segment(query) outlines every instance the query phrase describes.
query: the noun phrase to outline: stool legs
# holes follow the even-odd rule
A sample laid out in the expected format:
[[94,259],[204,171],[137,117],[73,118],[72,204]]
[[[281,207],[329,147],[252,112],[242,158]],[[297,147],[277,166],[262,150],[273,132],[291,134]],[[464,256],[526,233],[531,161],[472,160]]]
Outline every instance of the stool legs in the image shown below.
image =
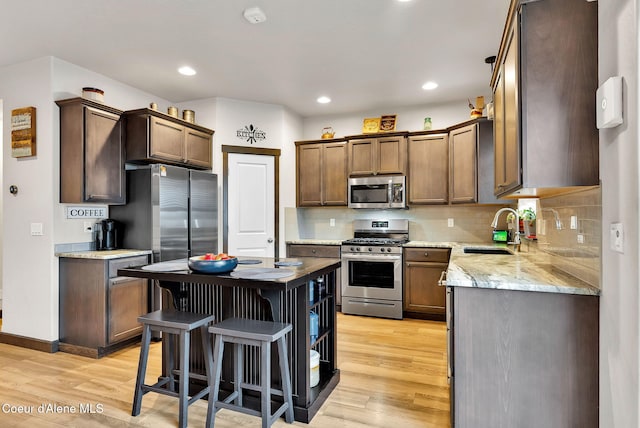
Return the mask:
[[285,412],[285,421],[288,423],[293,423],[294,417],[291,383],[287,351],[286,340],[284,336],[277,341],[279,364],[282,382],[282,390],[284,399],[288,406]]
[[215,415],[218,409],[215,408],[215,404],[219,398],[219,392],[220,378],[222,367],[222,363],[223,347],[222,338],[220,335],[216,335],[214,343],[214,350],[212,355],[209,347],[207,359],[213,366],[213,369],[208,373],[210,374],[209,381],[210,391],[208,401],[208,407],[206,423],[206,427],[211,428],[214,426],[215,420]]
[[182,331],[180,333],[180,363],[181,371],[179,389],[179,427],[186,427],[187,423],[187,417],[189,378],[189,360],[190,338],[190,332]]
[[[281,392],[285,403],[272,415],[271,397],[272,393],[271,384],[271,341],[251,341],[239,340],[224,336],[216,333],[213,353],[209,352],[207,359],[212,366],[209,379],[210,390],[206,423],[207,428],[214,428],[216,412],[223,407],[250,414],[261,415],[263,428],[269,428],[278,417],[284,413],[286,423],[293,423],[294,417],[291,382],[289,370],[286,340],[284,336],[276,340],[282,387]],[[261,360],[260,381],[261,407],[260,412],[243,408],[243,401],[242,390],[244,382],[243,376],[244,362],[244,354],[243,343],[259,346]],[[234,391],[223,401],[219,400],[220,381],[222,370],[222,361],[224,350],[224,344],[228,339],[234,346],[233,380],[234,384]],[[234,405],[230,405],[231,401],[235,401]]]
[[271,356],[270,347],[271,343],[267,342],[262,342],[260,346],[261,352],[261,402],[262,424],[262,428],[269,428],[271,416],[271,396],[270,392],[271,386]]
[[140,414],[141,408],[141,402],[143,394],[142,387],[145,378],[151,335],[151,330],[148,325],[144,325],[141,342],[141,349],[139,359],[138,369],[136,382],[132,412],[132,416],[136,416]]

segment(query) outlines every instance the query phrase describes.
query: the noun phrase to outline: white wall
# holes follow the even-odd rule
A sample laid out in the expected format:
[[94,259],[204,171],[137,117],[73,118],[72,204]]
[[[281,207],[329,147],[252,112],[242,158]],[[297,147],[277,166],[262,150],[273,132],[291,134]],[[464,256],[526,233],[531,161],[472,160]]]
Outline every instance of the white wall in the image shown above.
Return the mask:
[[[49,341],[58,340],[58,260],[54,255],[54,244],[91,240],[82,231],[82,221],[65,219],[65,205],[59,203],[59,110],[53,101],[81,95],[81,88],[85,86],[99,87],[105,91],[105,103],[123,110],[146,106],[150,100],[167,103],[149,94],[107,78],[101,75],[54,58],[46,57],[0,69],[0,96],[3,100],[3,117],[10,117],[12,109],[29,106],[36,107],[36,134],[37,156],[17,159],[11,157],[10,144],[3,145],[2,176],[3,188],[2,249],[3,319],[2,332]],[[44,236],[30,236],[30,223],[43,223]],[[3,126],[3,141],[10,141],[10,126]],[[12,183],[20,189],[16,196],[9,194],[8,188]]]
[[[639,255],[638,204],[640,189],[639,182],[638,119],[638,27],[639,23],[638,0],[612,0],[598,2],[599,18],[599,84],[612,76],[622,76],[624,80],[624,124],[612,129],[600,131],[600,171],[602,182],[602,292],[600,300],[600,426],[608,428],[638,427],[640,423],[640,393],[639,389],[640,365],[639,342],[640,330],[639,318],[640,306],[638,287],[639,281]],[[623,255],[609,249],[608,225],[614,222],[623,222],[625,242]]]
[[[470,112],[467,99],[453,102],[415,106],[400,108],[370,110],[344,115],[329,115],[304,118],[304,126],[303,139],[308,140],[321,139],[322,129],[328,126],[332,127],[336,133],[335,138],[362,133],[363,118],[376,117],[388,114],[397,114],[396,131],[423,131],[424,117],[432,117],[432,129],[442,129],[458,123],[470,120]],[[485,103],[491,99],[491,95],[485,95]],[[475,104],[475,96],[471,101]]]

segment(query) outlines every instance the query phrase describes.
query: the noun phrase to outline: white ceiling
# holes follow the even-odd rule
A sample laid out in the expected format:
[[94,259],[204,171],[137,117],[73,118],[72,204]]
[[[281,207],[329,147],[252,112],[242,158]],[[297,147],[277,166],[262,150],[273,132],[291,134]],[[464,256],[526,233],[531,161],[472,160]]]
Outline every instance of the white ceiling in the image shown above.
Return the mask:
[[[54,56],[176,103],[212,97],[225,97],[284,105],[304,117],[460,100],[488,93],[491,69],[484,59],[497,53],[510,0],[415,0],[404,3],[390,0],[0,0],[0,67],[44,56]],[[267,22],[250,25],[242,16],[244,8],[259,6],[266,14]],[[199,72],[193,77],[180,76],[175,70],[186,63]],[[420,86],[430,79],[441,85],[435,91],[423,91]],[[331,96],[333,103],[319,106],[315,100],[320,95]]]

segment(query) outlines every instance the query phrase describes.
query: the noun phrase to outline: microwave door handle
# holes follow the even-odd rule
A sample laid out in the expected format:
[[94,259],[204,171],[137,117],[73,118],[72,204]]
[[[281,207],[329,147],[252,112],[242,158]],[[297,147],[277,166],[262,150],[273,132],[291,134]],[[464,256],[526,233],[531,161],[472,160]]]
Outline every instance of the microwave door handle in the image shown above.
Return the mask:
[[389,179],[388,186],[388,200],[389,208],[391,208],[393,203],[393,188],[392,179]]

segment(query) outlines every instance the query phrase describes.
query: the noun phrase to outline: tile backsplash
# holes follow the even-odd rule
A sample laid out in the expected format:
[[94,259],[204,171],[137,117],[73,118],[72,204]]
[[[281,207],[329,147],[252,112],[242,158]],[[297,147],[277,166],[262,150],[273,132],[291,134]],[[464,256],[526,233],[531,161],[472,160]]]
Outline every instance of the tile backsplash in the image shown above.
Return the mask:
[[[344,240],[353,237],[352,220],[357,219],[393,219],[400,218],[409,220],[409,231],[410,239],[416,241],[484,243],[490,243],[492,239],[492,232],[491,223],[497,210],[504,205],[467,205],[463,206],[426,206],[412,207],[407,210],[358,210],[341,207],[297,208],[285,208],[285,240],[308,239]],[[506,228],[506,214],[501,217],[502,227]],[[448,219],[453,219],[453,227],[448,227]]]
[[553,266],[594,286],[600,288],[601,255],[602,242],[601,199],[601,188],[597,187],[583,191],[547,198],[540,199],[536,225],[538,244],[538,249],[553,255],[552,260]]

